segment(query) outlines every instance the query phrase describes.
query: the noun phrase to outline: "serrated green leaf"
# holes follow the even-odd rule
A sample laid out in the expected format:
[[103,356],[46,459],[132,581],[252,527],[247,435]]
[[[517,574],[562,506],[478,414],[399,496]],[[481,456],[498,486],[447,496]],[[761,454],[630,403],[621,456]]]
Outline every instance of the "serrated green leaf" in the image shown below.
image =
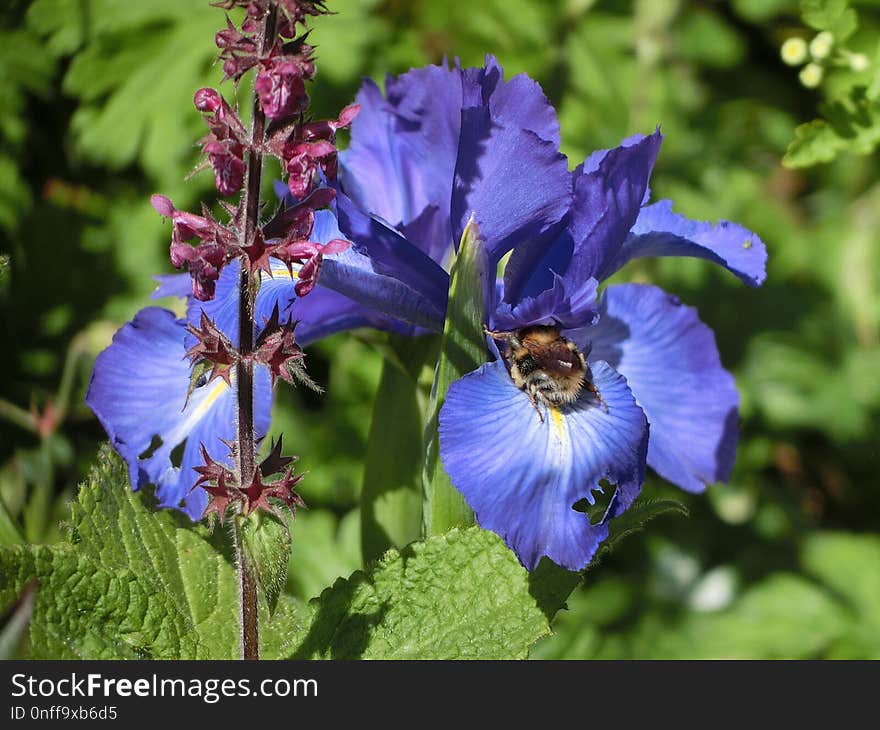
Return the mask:
[[153,585],[141,580],[129,570],[104,568],[71,550],[39,546],[31,548],[19,547],[0,550],[0,602],[7,605],[27,583],[36,578],[39,586],[29,632],[31,658],[42,659],[193,658],[197,656],[197,637],[170,597]]
[[293,658],[454,659],[500,659],[525,658],[532,643],[549,633],[549,621],[538,600],[530,594],[529,575],[497,535],[472,526],[413,544],[399,552],[391,551],[368,573],[358,572],[324,591],[312,604],[314,612],[308,632]]
[[[180,513],[155,509],[154,501],[142,493],[133,493],[128,487],[126,466],[107,446],[100,453],[96,467],[80,489],[77,501],[71,505],[70,544],[50,547],[17,547],[0,551],[0,606],[10,603],[28,580],[37,577],[40,587],[30,627],[31,650],[34,656],[50,658],[238,658],[239,652],[238,583],[229,535],[219,529],[211,533],[205,526],[194,525]],[[295,645],[295,602],[283,601],[274,614],[282,627],[269,622],[268,608],[261,604],[261,654],[269,659]]]
[[856,86],[850,92],[849,97],[823,106],[821,110],[826,119],[818,119],[796,127],[795,138],[788,147],[782,163],[789,168],[800,168],[831,161],[843,151],[864,155],[872,153],[880,142],[880,100],[867,97],[865,86]]
[[425,431],[425,457],[423,469],[423,487],[424,499],[423,516],[424,534],[428,536],[442,534],[452,527],[472,525],[474,518],[463,497],[452,485],[441,463],[438,434],[439,414],[449,387],[456,380],[480,366],[486,359],[486,346],[484,333],[486,290],[490,280],[489,264],[477,225],[472,218],[464,230],[450,276],[449,299],[431,396],[427,409],[428,416]]
[[642,496],[637,499],[623,514],[613,519],[610,523],[608,538],[602,545],[591,563],[591,567],[594,566],[611,552],[625,539],[629,536],[644,529],[648,522],[663,515],[672,514],[687,517],[689,513],[685,505],[672,499],[653,499]]

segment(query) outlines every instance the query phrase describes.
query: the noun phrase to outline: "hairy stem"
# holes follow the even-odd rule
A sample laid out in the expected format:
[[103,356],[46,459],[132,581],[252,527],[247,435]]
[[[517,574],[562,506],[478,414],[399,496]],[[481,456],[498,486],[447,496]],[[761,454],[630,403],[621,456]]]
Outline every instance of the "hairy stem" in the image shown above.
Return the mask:
[[[256,292],[254,277],[248,270],[246,255],[242,253],[239,286],[239,362],[237,366],[237,456],[240,484],[249,486],[255,474],[255,450],[253,399],[254,369],[252,357],[254,345],[254,304]],[[265,134],[265,117],[258,98],[254,92],[251,145],[247,155],[247,169],[243,204],[244,214],[241,233],[243,245],[251,244],[259,222],[261,181],[263,160],[262,147]],[[242,627],[242,659],[259,659],[259,639],[257,615],[257,593],[254,569],[246,555],[236,526],[236,550],[239,567]],[[276,32],[277,8],[273,2],[265,18],[261,44],[261,54],[266,55],[273,44]]]
[[259,640],[258,617],[257,586],[255,566],[251,563],[251,559],[243,544],[243,539],[240,521],[236,517],[233,521],[232,529],[239,577],[239,593],[242,617],[241,647],[242,659],[259,659]]

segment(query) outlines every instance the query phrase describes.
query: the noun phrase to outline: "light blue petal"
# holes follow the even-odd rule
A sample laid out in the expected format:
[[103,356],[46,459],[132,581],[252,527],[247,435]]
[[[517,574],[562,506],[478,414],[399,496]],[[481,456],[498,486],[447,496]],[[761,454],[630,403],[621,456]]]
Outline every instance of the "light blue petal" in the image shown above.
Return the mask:
[[[162,506],[181,508],[194,519],[200,518],[206,503],[205,494],[189,492],[197,477],[191,468],[197,460],[198,444],[203,442],[214,459],[229,460],[228,447],[221,441],[235,439],[235,392],[220,379],[195,389],[187,403],[191,369],[185,355],[185,325],[169,311],[153,307],[141,311],[117,332],[110,346],[98,356],[85,400],[106,430],[114,447],[128,464],[132,488],[137,490],[148,484],[157,484],[157,496]],[[268,429],[272,396],[268,373],[260,367],[255,390],[255,435],[262,440]],[[172,466],[172,452],[186,441],[180,468]]]
[[592,341],[591,359],[607,361],[625,377],[637,400],[647,414],[651,429],[647,463],[664,478],[691,492],[701,492],[707,484],[728,480],[734,463],[738,433],[738,395],[733,376],[723,368],[711,329],[699,320],[696,309],[682,305],[678,299],[653,286],[633,284],[609,286],[602,295],[599,323],[572,338]]
[[542,405],[543,422],[526,394],[514,385],[503,363],[498,361],[484,365],[451,385],[440,415],[439,433],[441,458],[454,486],[461,491],[482,527],[498,533],[513,550],[527,569],[533,570],[544,555],[565,568],[578,571],[587,565],[608,532],[607,517],[593,526],[587,515],[572,508],[582,499],[594,502],[593,494],[605,478],[629,494],[636,493],[644,478],[648,423],[624,381],[608,364],[597,363],[592,366],[593,379],[608,407],[607,413],[586,390],[574,405],[550,412]]
[[179,273],[177,274],[155,275],[151,278],[158,282],[158,287],[151,293],[151,299],[156,299],[170,296],[172,297],[183,298],[191,296],[192,292],[192,279],[188,273]]

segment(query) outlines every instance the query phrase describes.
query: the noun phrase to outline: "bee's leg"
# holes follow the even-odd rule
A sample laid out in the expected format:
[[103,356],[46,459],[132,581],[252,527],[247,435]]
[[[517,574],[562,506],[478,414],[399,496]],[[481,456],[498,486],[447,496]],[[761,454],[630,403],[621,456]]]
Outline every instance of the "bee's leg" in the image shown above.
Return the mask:
[[585,384],[586,389],[596,398],[606,414],[609,412],[608,406],[598,389],[594,383],[586,379]]
[[544,419],[543,414],[541,410],[535,393],[530,389],[524,389],[537,413],[540,421],[543,425]]
[[495,340],[509,343],[514,336],[514,332],[493,331],[489,330],[484,324],[483,329],[484,334],[490,336]]

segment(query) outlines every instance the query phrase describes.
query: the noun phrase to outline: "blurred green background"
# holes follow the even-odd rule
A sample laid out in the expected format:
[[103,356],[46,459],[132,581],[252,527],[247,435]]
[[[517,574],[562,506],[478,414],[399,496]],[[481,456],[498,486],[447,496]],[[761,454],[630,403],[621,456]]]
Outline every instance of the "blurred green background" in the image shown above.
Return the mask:
[[[320,72],[312,92],[315,115],[330,117],[352,99],[363,76],[381,77],[448,56],[476,66],[488,51],[498,56],[509,75],[524,71],[539,80],[561,115],[564,150],[576,164],[592,150],[661,124],[666,137],[652,183],[655,197],[670,197],[690,218],[735,220],[758,232],[769,248],[768,283],[755,292],[703,261],[637,262],[619,277],[656,282],[693,304],[716,333],[724,363],[736,374],[742,398],[743,431],[734,479],[699,496],[685,495],[652,477],[645,492],[684,500],[691,516],[659,518],[591,571],[556,622],[557,633],[532,651],[537,658],[763,657],[880,657],[880,486],[877,479],[880,408],[880,181],[877,155],[842,152],[831,162],[793,169],[780,163],[798,125],[830,113],[822,107],[879,77],[880,1],[854,2],[859,28],[845,39],[846,53],[863,53],[869,65],[847,64],[836,47],[816,88],[808,88],[779,55],[785,39],[815,37],[792,0],[606,0],[478,0],[329,0],[335,15],[314,24]],[[194,89],[219,81],[212,38],[223,17],[204,0],[6,0],[0,10],[0,506],[0,544],[59,540],[67,501],[86,472],[104,433],[82,400],[95,357],[121,324],[149,301],[153,273],[169,273],[167,228],[149,206],[149,194],[162,191],[184,209],[211,195],[210,172],[184,181],[197,162],[203,123],[190,103]],[[310,372],[328,390],[326,397],[280,388],[273,424],[310,472],[301,489],[310,509],[298,515],[288,589],[305,599],[360,566],[358,500],[372,409],[383,358],[382,335],[366,332],[336,336],[309,349]],[[870,152],[880,133],[867,106],[859,126],[857,151]]]

